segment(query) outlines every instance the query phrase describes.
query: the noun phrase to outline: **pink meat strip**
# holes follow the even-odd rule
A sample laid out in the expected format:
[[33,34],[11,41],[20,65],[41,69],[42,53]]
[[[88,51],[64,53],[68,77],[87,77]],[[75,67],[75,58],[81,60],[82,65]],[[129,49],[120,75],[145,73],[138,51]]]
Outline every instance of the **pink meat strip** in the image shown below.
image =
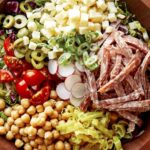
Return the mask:
[[100,94],[101,93],[104,93],[108,91],[113,87],[114,87],[115,84],[119,83],[125,79],[132,71],[138,67],[141,62],[140,56],[138,52],[137,54],[135,54],[127,66],[113,79],[111,80],[99,89]]
[[133,46],[138,49],[145,53],[146,55],[149,50],[146,44],[144,43],[140,40],[136,38],[129,35],[125,36],[123,38],[129,45]]
[[133,92],[133,91],[129,83],[128,82],[127,83],[125,79],[122,83],[124,87],[125,92],[127,95]]
[[119,112],[118,112],[120,116],[121,116],[126,119],[138,125],[138,126],[142,126],[142,120],[135,115],[127,111],[121,111]]
[[121,83],[120,84],[116,84],[114,87],[114,89],[118,97],[121,97],[126,95],[123,87]]
[[130,121],[128,125],[127,131],[128,133],[132,133],[135,129],[136,125],[134,122]]
[[[136,100],[139,99],[139,98],[143,93],[140,88],[139,90],[137,90],[128,95],[120,97],[109,99],[104,100],[100,101],[96,104],[97,106],[96,107],[98,108],[111,109],[111,108],[113,104],[120,104],[120,102],[122,106],[122,102],[123,103]],[[118,108],[118,105],[115,106],[115,105],[114,106],[116,107],[113,107],[113,110]]]

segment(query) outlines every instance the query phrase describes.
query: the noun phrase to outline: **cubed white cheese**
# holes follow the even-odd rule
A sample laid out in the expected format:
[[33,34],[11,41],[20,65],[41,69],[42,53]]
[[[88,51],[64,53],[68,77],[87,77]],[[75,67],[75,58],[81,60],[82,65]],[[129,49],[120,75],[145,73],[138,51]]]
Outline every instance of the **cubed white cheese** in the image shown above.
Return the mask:
[[62,5],[62,6],[64,10],[68,10],[72,8],[72,5],[68,2],[64,2]]
[[94,23],[92,22],[88,22],[88,28],[90,31],[94,31],[95,29]]
[[88,32],[89,31],[88,27],[79,27],[79,32],[80,34],[84,34]]
[[60,23],[65,21],[64,20],[68,19],[68,12],[66,11],[62,11],[56,15],[54,19],[55,19],[58,24],[62,24]]
[[143,32],[143,37],[145,41],[148,41],[149,40],[149,36],[147,32],[145,32],[147,31]]
[[90,13],[89,16],[89,18],[93,21],[91,22],[99,23],[103,21],[103,15],[99,12],[92,12],[94,13]]
[[56,46],[54,46],[53,49],[53,51],[58,53],[63,52],[63,49]]
[[57,58],[57,52],[51,51],[48,52],[48,57],[49,59],[53,59]]
[[109,21],[105,20],[107,21],[103,21],[102,23],[102,27],[104,31],[109,25]]
[[81,26],[85,27],[83,26],[88,26],[88,21],[89,17],[87,13],[81,13],[80,26],[83,27]]
[[41,24],[44,24],[45,20],[49,20],[50,16],[48,13],[44,13],[41,18],[40,21]]
[[129,28],[132,30],[137,29],[137,21],[134,21],[129,23]]
[[40,18],[41,18],[41,12],[35,12],[34,14],[33,12],[33,17],[37,19]]
[[103,38],[103,33],[102,35],[101,31],[97,31],[95,32],[99,35],[97,35],[97,39],[95,40],[99,40]]
[[62,5],[56,5],[56,9],[57,13],[61,12],[63,9]]
[[96,2],[96,0],[83,0],[83,3],[87,6],[89,7],[95,4]]
[[51,36],[51,35],[47,30],[43,28],[44,29],[40,29],[42,30],[40,31],[42,35],[49,39]]
[[36,50],[37,46],[37,44],[33,42],[30,42],[29,45],[29,49],[34,50]]
[[25,36],[23,38],[23,43],[25,46],[29,44],[30,40],[29,42],[29,37]]
[[93,30],[97,31],[101,31],[101,25],[99,23],[95,23],[94,26],[95,29]]
[[33,31],[32,34],[32,38],[35,39],[40,39],[40,32],[38,31]]
[[44,28],[49,31],[54,31],[56,26],[56,22],[55,21],[47,20],[44,22]]
[[73,31],[74,30],[76,29],[72,26],[66,26],[64,27],[63,28],[63,32],[65,33],[69,33]]
[[108,2],[107,4],[109,12],[112,13],[117,13],[117,9],[114,2]]
[[107,6],[104,0],[98,0],[96,3],[98,8],[100,8],[100,10],[105,11],[107,7]]
[[108,16],[109,21],[112,22],[116,22],[117,21],[117,17],[116,17],[115,13],[109,13]]
[[112,33],[113,31],[113,27],[112,26],[108,26],[105,31],[107,33]]
[[77,9],[72,9],[70,10],[69,11],[69,18],[70,22],[74,23],[78,23],[80,19],[80,11]]
[[31,12],[26,12],[27,18],[29,19],[33,19],[34,17],[33,18],[33,13]]
[[37,26],[35,22],[33,21],[29,21],[27,25],[27,26],[30,31],[34,31],[37,30]]
[[122,14],[117,14],[117,17],[121,19],[124,19],[126,16]]
[[80,10],[82,13],[87,13],[88,11],[88,7],[86,6],[82,6],[81,5]]
[[55,6],[54,3],[46,2],[44,8],[46,10],[50,11],[55,10]]

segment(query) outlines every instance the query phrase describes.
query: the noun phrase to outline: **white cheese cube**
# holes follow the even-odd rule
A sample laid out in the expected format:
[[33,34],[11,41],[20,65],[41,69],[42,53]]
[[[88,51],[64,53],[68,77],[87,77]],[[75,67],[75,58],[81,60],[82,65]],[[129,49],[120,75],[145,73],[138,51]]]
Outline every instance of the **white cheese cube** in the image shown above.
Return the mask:
[[90,13],[89,16],[89,17],[92,21],[93,22],[99,23],[103,21],[103,15],[99,12],[100,13],[96,12],[92,12],[94,13]]
[[54,31],[56,26],[56,22],[55,21],[47,20],[44,22],[44,28],[49,31]]
[[137,29],[137,21],[134,21],[129,23],[129,28],[132,30]]
[[57,52],[51,51],[48,52],[48,57],[49,59],[53,59],[57,58]]
[[113,31],[113,27],[112,26],[108,26],[105,31],[107,33],[112,33]]
[[61,52],[62,54],[63,50],[63,49],[56,46],[54,46],[53,49],[54,52],[60,53]]
[[37,30],[37,26],[35,22],[33,21],[29,21],[27,25],[27,26],[30,31],[34,31]]
[[115,13],[109,13],[108,16],[109,21],[112,22],[116,22],[117,21],[117,17],[116,17]]
[[95,23],[94,26],[94,30],[97,31],[101,31],[101,25],[99,23]]
[[60,23],[65,21],[64,20],[68,19],[68,12],[66,11],[62,11],[56,15],[54,19],[55,19],[58,24],[62,24]]
[[44,13],[41,18],[40,21],[41,24],[44,24],[45,20],[49,20],[50,16],[48,13]]
[[63,11],[63,9],[62,5],[56,5],[56,12],[59,13],[59,12]]
[[103,33],[102,35],[101,31],[97,31],[95,32],[99,35],[97,35],[97,39],[95,40],[99,40],[103,38]]
[[23,38],[23,43],[25,46],[29,44],[30,40],[29,42],[29,37],[25,36]]
[[86,6],[81,6],[80,11],[83,13],[87,13],[88,11],[88,7]]
[[89,31],[88,27],[79,27],[79,32],[80,34],[84,34],[88,32]]
[[63,28],[63,32],[65,33],[69,33],[73,31],[74,30],[76,29],[72,26],[66,26],[64,27]]
[[69,11],[69,18],[70,22],[77,23],[79,22],[80,18],[80,11],[77,9],[72,9],[70,10]]
[[87,6],[89,7],[95,4],[96,2],[96,0],[83,0],[83,3]]
[[98,8],[100,8],[100,10],[105,11],[107,7],[107,6],[104,0],[98,0],[96,3]]
[[149,36],[147,32],[145,32],[147,31],[143,32],[143,37],[145,41],[148,41],[149,40]]
[[62,5],[62,6],[64,10],[68,10],[72,8],[72,5],[68,2],[64,2]]
[[117,13],[117,9],[114,2],[108,2],[107,4],[109,12],[112,13]]
[[33,19],[34,17],[33,18],[33,13],[31,12],[26,12],[26,15],[28,19]]
[[34,50],[36,50],[37,46],[37,44],[33,42],[30,42],[29,45],[29,49]]
[[40,32],[38,31],[33,31],[32,34],[32,38],[35,39],[40,39]]
[[88,28],[90,31],[94,31],[95,27],[93,22],[89,22],[88,24]]
[[55,10],[55,6],[54,3],[46,2],[44,8],[46,10],[50,11]]
[[117,17],[121,19],[124,19],[126,16],[122,14],[117,14]]
[[35,12],[34,14],[33,12],[33,17],[37,19],[40,18],[41,18],[41,12]]
[[42,35],[49,39],[51,36],[51,34],[45,29],[41,29],[41,31],[40,31]]
[[105,20],[107,21],[103,21],[102,23],[102,27],[104,31],[109,25],[109,21]]
[[81,13],[80,26],[88,26],[88,21],[89,17],[88,14],[84,13]]

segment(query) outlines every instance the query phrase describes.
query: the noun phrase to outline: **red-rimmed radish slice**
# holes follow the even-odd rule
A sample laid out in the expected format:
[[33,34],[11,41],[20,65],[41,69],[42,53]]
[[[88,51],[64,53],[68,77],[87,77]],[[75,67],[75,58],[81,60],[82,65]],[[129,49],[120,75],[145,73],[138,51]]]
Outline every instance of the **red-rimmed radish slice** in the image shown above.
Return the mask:
[[81,106],[80,105],[84,100],[84,98],[79,98],[81,99],[77,98],[76,98],[71,95],[70,98],[70,102],[73,106],[77,107]]
[[49,60],[48,65],[48,69],[51,75],[52,74],[53,75],[57,73],[58,68],[58,64],[56,60]]
[[71,90],[71,93],[73,97],[78,98],[83,98],[85,96],[86,92],[86,88],[84,83],[77,83],[75,84],[74,84]]
[[58,84],[56,88],[57,96],[58,94],[59,98],[61,98],[63,100],[68,100],[70,97],[71,93],[68,91],[67,90],[65,87],[65,85],[62,81],[62,83]]
[[74,84],[81,82],[82,82],[82,80],[80,76],[78,75],[70,75],[70,76],[66,78],[65,82],[65,86],[68,91],[72,91],[71,90]]
[[81,72],[84,72],[84,68],[79,62],[75,62],[75,65],[77,69]]
[[57,71],[57,75],[59,79],[64,80],[65,80],[65,77],[61,76]]
[[59,65],[58,72],[62,77],[67,77],[73,74],[75,70],[75,68],[73,64],[69,64],[67,65]]

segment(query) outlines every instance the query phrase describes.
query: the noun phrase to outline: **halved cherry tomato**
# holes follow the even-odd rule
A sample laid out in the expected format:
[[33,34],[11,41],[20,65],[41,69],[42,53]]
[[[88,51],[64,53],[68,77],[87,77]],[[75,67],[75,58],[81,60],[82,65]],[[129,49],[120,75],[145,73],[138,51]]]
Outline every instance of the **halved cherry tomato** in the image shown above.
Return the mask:
[[45,67],[40,70],[43,75],[48,79],[46,80],[51,80],[52,79],[50,74],[47,68]]
[[50,93],[50,86],[46,86],[44,87],[39,91],[33,95],[30,101],[33,105],[38,105],[42,104],[49,99]]
[[36,69],[32,70],[29,70],[25,71],[24,76],[23,74],[23,79],[26,81],[27,85],[31,85],[32,86],[41,84],[45,79],[46,81],[46,77],[38,70],[34,70]]
[[33,94],[31,90],[29,89],[27,84],[25,80],[22,79],[20,80],[16,83],[16,90],[19,95],[23,98],[31,98]]
[[6,54],[10,56],[14,56],[13,43],[12,45],[10,37],[7,37],[4,41],[4,47]]
[[4,83],[13,81],[13,79],[14,79],[12,75],[9,71],[1,69],[0,72],[0,83]]

